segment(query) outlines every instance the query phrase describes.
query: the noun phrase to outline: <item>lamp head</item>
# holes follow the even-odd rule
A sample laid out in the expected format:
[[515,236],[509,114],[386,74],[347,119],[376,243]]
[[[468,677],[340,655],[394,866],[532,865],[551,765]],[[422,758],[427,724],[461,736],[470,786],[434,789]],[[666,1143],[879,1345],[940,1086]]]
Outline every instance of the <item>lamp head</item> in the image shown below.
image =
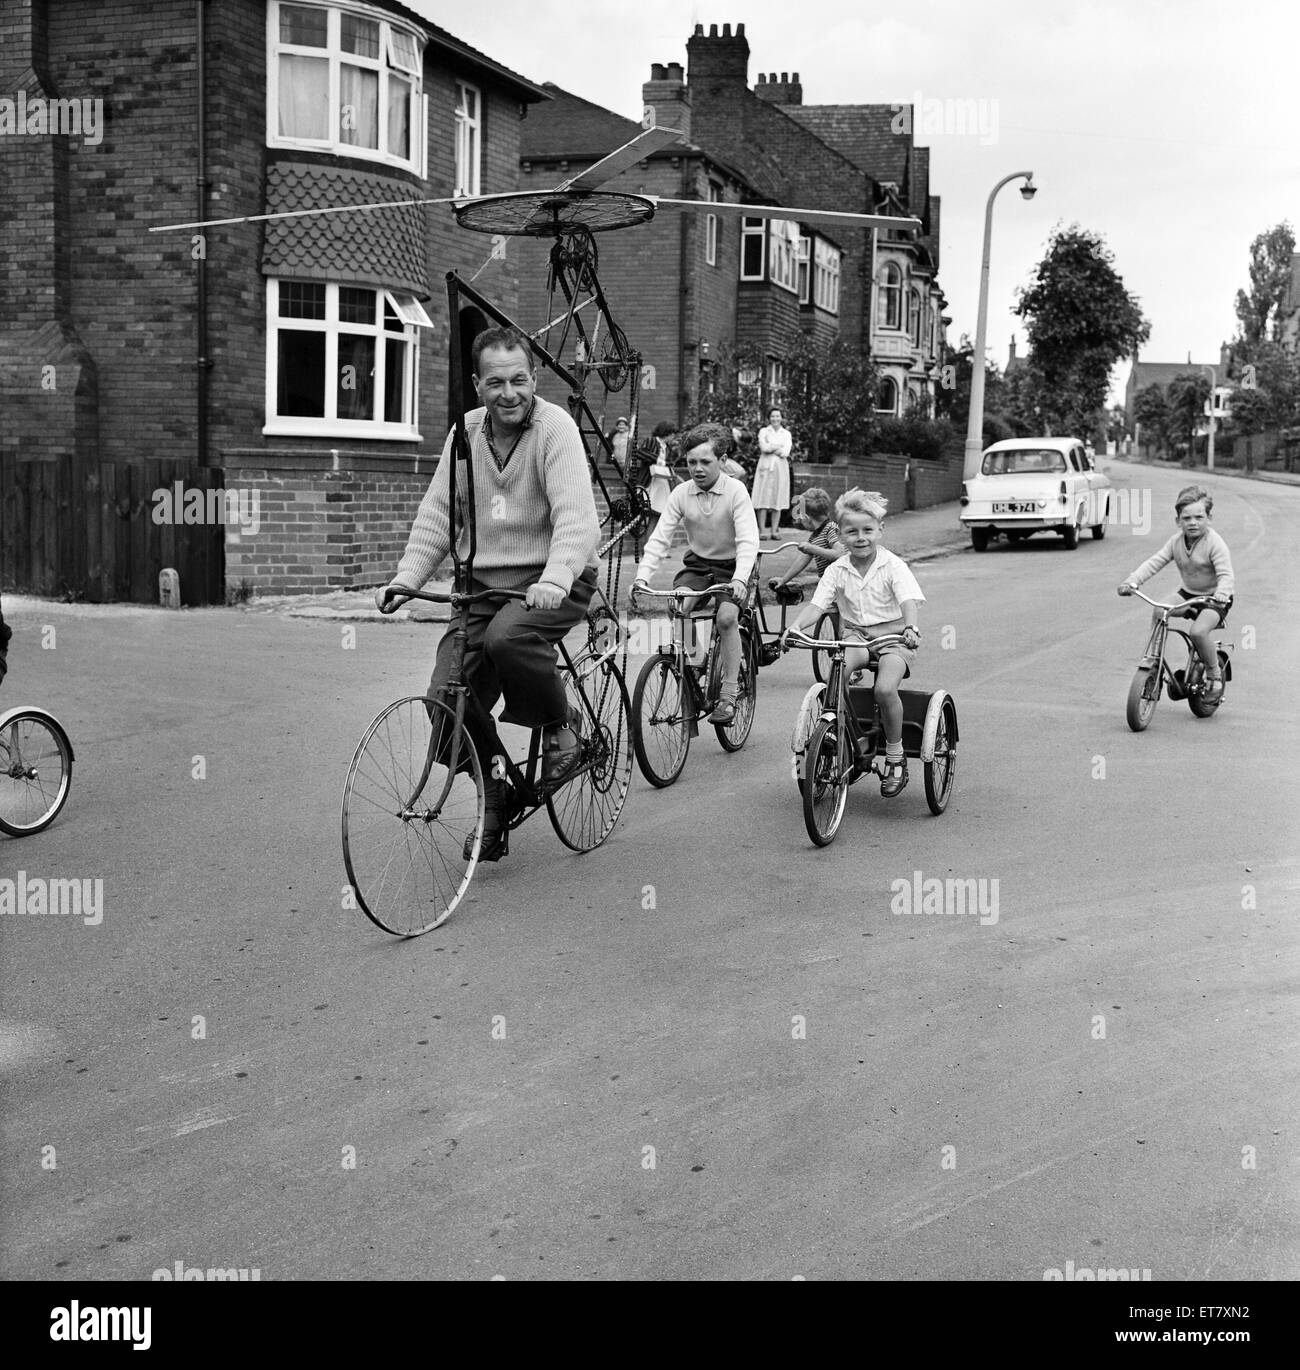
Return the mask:
[[1032,182],[1032,180],[1027,180],[1020,188],[1020,193],[1023,199],[1027,201],[1031,201],[1037,192],[1037,188]]

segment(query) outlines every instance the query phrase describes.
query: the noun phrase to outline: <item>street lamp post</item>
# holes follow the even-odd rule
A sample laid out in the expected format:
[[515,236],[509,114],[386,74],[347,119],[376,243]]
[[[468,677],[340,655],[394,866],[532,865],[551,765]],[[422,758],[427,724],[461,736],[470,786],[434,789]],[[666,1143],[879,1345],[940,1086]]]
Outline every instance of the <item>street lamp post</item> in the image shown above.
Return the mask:
[[1209,421],[1207,451],[1207,470],[1214,470],[1215,420],[1215,404],[1217,380],[1217,374],[1214,367],[1206,365],[1201,368],[1209,374],[1210,380],[1210,390],[1207,405],[1207,410]]
[[1038,189],[1032,183],[1033,171],[1021,171],[1005,177],[994,186],[987,200],[985,217],[975,345],[974,349],[967,434],[965,443],[963,479],[969,479],[977,474],[983,445],[983,417],[988,284],[989,274],[992,218],[994,199],[1002,187],[1018,179],[1026,181],[1020,192],[1024,199],[1031,200]]

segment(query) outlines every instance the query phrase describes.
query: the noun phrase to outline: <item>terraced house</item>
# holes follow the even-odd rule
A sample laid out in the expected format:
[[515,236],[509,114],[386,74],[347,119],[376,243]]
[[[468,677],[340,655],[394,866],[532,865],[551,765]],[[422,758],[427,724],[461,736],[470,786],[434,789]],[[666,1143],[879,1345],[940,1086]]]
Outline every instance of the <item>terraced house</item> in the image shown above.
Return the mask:
[[[153,4],[74,5],[18,0],[0,11],[0,92],[23,104],[25,125],[0,138],[0,575],[4,587],[98,599],[156,600],[160,568],[178,569],[184,603],[216,602],[245,591],[295,592],[378,582],[394,567],[447,428],[447,272],[476,273],[492,251],[488,239],[458,229],[446,208],[402,207],[150,233],[161,225],[516,189],[522,117],[548,93],[397,3],[287,3],[283,0],[163,0]],[[56,132],[30,113],[57,99],[103,115],[93,129]],[[519,302],[515,261],[492,260],[491,293],[509,311]],[[257,495],[258,522],[212,523],[204,510],[247,507]],[[163,520],[156,491],[220,491],[219,499],[170,500]],[[174,510],[201,511],[189,524]],[[465,319],[469,336],[485,321]]]

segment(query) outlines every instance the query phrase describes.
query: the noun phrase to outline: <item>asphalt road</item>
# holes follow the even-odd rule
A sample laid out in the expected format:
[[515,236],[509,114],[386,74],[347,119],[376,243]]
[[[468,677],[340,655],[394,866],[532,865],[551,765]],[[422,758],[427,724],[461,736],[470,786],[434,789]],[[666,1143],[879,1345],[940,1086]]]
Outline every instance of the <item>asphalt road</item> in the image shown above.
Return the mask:
[[[953,692],[962,730],[956,788],[947,814],[929,816],[919,774],[896,801],[856,785],[837,842],[820,851],[805,836],[787,743],[809,668],[798,653],[764,673],[752,740],[734,757],[701,735],[675,788],[655,792],[636,774],[620,825],[603,849],[574,857],[537,816],[443,929],[406,943],[387,937],[345,904],[337,809],[351,751],[367,720],[392,697],[422,690],[438,629],[426,625],[332,623],[264,613],[56,607],[14,615],[19,634],[0,705],[42,701],[63,718],[78,749],[72,799],[54,828],[21,842],[0,838],[0,875],[102,879],[103,923],[17,916],[2,919],[3,1277],[140,1278],[173,1265],[257,1268],[261,1278],[848,1278],[1033,1279],[1066,1265],[1151,1270],[1153,1279],[1273,1279],[1299,1276],[1296,1143],[1297,635],[1296,489],[1208,477],[1238,573],[1236,675],[1219,715],[1204,722],[1167,698],[1142,736],[1125,727],[1124,696],[1145,636],[1146,608],[1113,588],[1172,528],[1172,498],[1185,473],[1113,465],[1115,483],[1153,492],[1156,517],[1145,538],[1122,526],[1067,553],[1055,538],[919,563],[926,638],[915,684]],[[985,881],[986,915],[898,913],[901,887],[931,878]]]

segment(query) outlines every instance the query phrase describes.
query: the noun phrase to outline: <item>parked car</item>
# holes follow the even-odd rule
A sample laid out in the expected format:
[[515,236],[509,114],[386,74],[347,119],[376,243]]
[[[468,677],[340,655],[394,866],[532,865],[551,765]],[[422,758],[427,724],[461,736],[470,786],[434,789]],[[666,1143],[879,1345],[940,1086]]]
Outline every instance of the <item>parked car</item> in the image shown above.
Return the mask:
[[1042,530],[1060,534],[1067,549],[1075,549],[1082,528],[1089,527],[1095,540],[1104,538],[1110,510],[1110,481],[1097,467],[1080,439],[1066,438],[1022,438],[999,441],[984,451],[979,473],[962,484],[960,521],[970,529],[973,548],[981,553],[999,533],[1005,533],[1010,542],[1019,542]]

